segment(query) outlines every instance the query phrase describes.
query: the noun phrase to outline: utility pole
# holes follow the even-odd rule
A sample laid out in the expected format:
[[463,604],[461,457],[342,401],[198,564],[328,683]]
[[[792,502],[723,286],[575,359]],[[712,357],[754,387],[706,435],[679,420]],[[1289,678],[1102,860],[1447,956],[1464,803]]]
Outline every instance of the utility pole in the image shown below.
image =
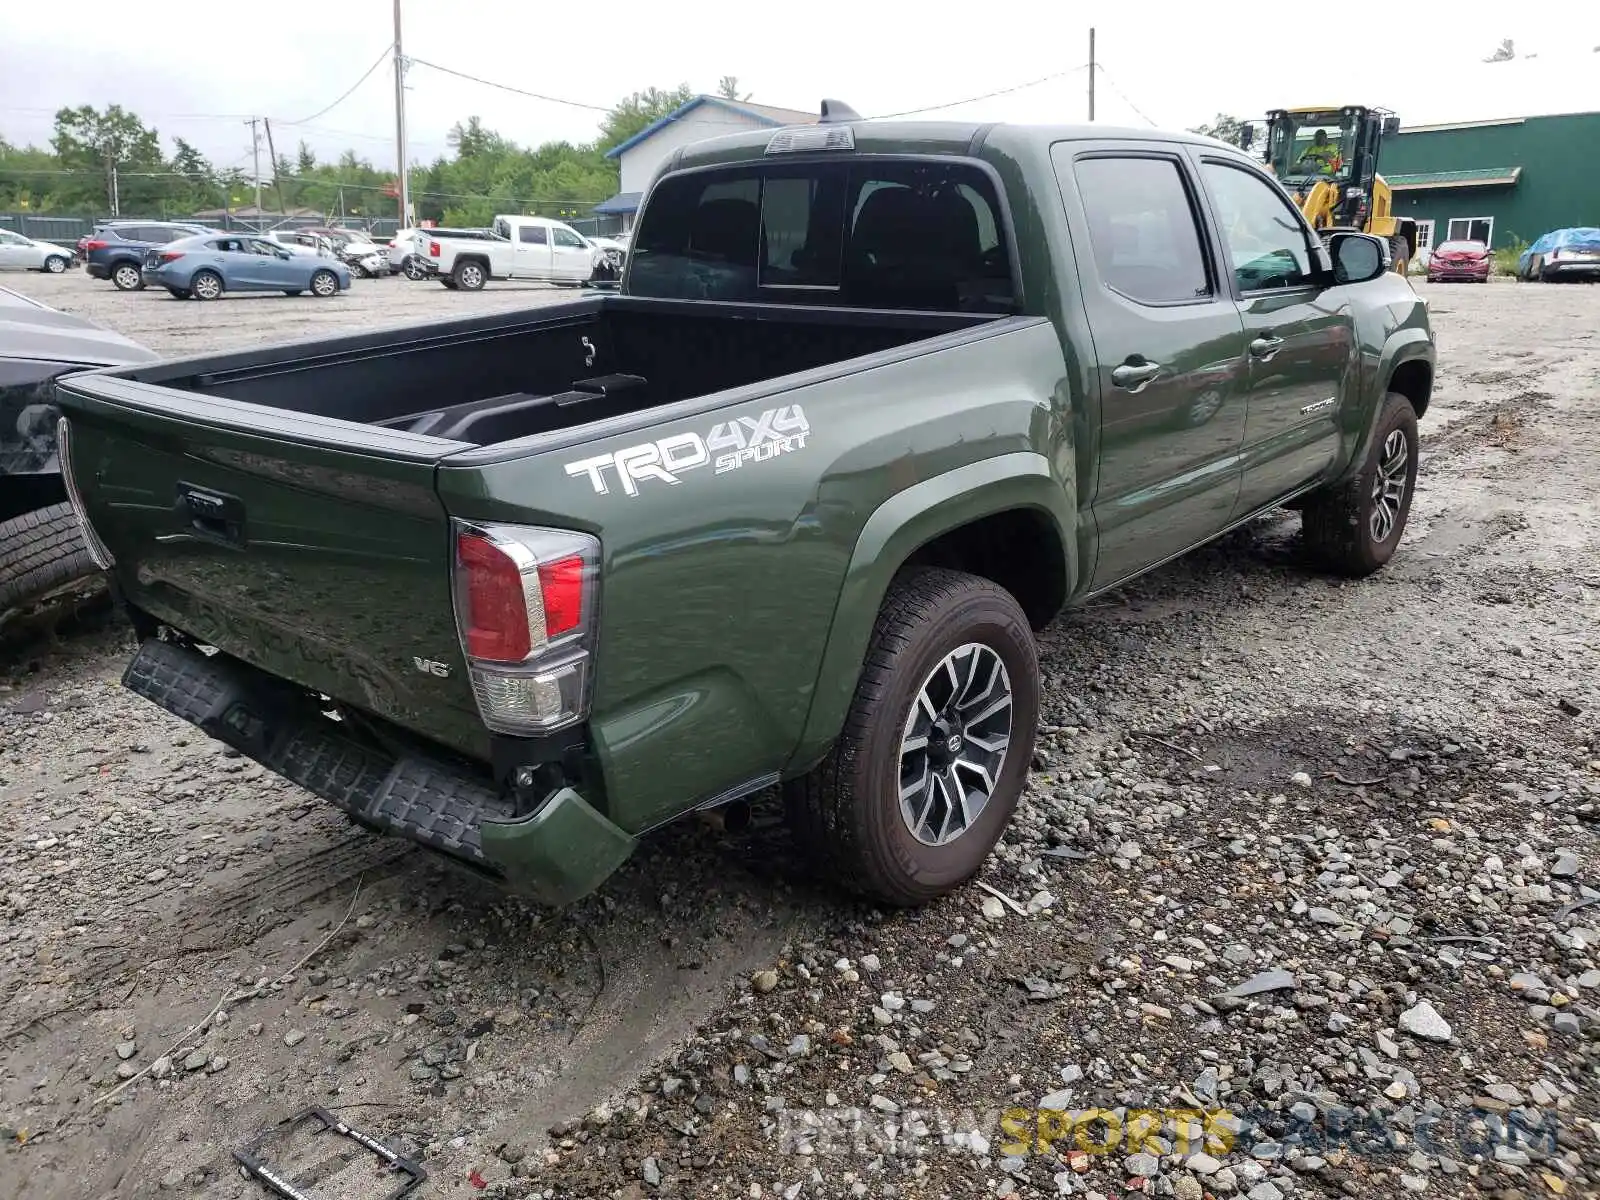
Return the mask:
[[114,151],[109,145],[106,151],[108,200],[111,216],[115,217],[120,215],[119,207],[118,183]]
[[278,168],[278,161],[273,143],[270,124],[270,118],[263,118],[269,150],[269,157],[274,173],[274,186],[281,214],[287,215],[283,197],[282,181]]
[[407,174],[407,156],[404,87],[406,61],[403,52],[402,29],[402,0],[393,0],[394,40],[393,46],[396,120],[397,182],[399,217],[400,228],[409,226],[409,194]]
[[257,221],[259,225],[262,209],[261,180],[259,161],[259,136],[258,127],[260,119],[255,116],[244,122],[250,126],[252,134],[252,145],[254,160],[255,204]]
[[1088,122],[1093,123],[1095,119],[1095,79],[1096,71],[1095,30],[1092,26],[1089,31],[1088,82]]

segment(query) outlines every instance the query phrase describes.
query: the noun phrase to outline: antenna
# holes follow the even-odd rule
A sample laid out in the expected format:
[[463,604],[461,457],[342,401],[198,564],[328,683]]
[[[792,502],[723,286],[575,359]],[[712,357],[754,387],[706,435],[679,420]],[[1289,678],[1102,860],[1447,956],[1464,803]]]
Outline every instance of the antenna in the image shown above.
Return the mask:
[[824,98],[821,103],[820,108],[819,123],[839,123],[862,120],[861,115],[848,105],[840,101]]

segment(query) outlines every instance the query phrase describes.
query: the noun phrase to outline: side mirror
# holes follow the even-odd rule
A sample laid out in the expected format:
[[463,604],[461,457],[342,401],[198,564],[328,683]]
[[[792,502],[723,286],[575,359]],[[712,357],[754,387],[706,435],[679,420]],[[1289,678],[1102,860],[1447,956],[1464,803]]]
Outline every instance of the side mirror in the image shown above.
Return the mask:
[[1250,149],[1253,142],[1253,128],[1250,124],[1245,124],[1240,127],[1238,134],[1238,144],[1241,149],[1247,151]]
[[1390,269],[1392,264],[1387,243],[1377,237],[1356,233],[1338,233],[1330,237],[1328,248],[1332,260],[1334,280],[1338,285],[1362,283],[1377,279]]
[[1395,135],[1400,132],[1401,125],[1399,116],[1388,116],[1383,119],[1382,128],[1382,137],[1390,137]]

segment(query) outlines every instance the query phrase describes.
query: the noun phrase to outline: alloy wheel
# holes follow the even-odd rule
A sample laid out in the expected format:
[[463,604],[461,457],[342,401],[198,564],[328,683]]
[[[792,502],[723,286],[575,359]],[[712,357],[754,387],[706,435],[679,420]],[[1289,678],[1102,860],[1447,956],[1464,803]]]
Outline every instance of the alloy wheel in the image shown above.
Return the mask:
[[999,655],[991,647],[974,641],[948,653],[922,683],[904,727],[899,756],[899,797],[902,817],[913,837],[923,844],[936,847],[948,845],[972,827],[993,795],[1010,744],[1013,708],[1012,682]]
[[1385,438],[1373,485],[1370,529],[1373,540],[1380,544],[1387,541],[1397,527],[1406,492],[1409,456],[1409,448],[1403,430],[1393,429]]
[[203,300],[215,300],[220,294],[222,289],[220,280],[214,275],[207,273],[201,273],[192,282],[192,294]]

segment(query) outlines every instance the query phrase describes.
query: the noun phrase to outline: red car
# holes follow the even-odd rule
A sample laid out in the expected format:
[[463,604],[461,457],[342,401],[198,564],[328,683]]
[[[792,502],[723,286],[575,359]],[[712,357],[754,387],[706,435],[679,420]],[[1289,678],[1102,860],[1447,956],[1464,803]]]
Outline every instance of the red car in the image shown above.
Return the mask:
[[1489,247],[1481,241],[1446,241],[1436,248],[1429,259],[1427,275],[1428,282],[1438,282],[1452,280],[1486,283],[1491,271],[1491,259]]

